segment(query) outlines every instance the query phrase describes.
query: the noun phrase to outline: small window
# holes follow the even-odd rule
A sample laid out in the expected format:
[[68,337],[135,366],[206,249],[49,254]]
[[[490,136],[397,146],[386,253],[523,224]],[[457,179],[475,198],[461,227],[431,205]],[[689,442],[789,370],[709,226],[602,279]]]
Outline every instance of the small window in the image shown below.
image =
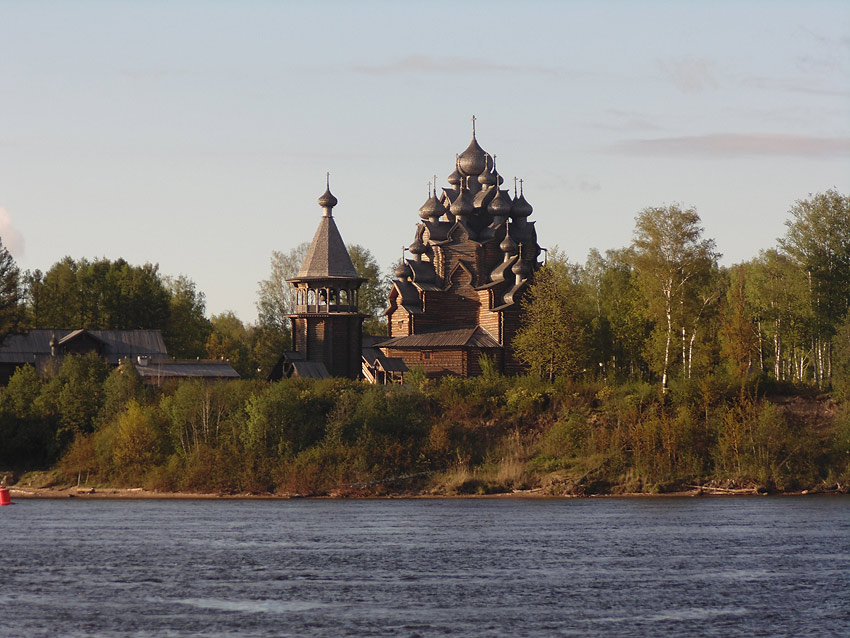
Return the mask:
[[424,360],[431,360],[432,356],[432,352],[430,351],[422,351],[421,354],[421,359]]

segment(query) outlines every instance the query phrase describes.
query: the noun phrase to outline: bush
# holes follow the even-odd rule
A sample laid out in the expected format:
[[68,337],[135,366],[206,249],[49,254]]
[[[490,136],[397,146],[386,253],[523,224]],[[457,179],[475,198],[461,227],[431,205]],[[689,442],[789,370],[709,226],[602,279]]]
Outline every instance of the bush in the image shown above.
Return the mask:
[[164,434],[163,429],[152,408],[140,406],[135,400],[131,400],[125,411],[118,415],[114,428],[112,459],[116,476],[128,482],[141,482],[146,472],[164,460]]
[[787,490],[803,485],[813,485],[818,479],[817,460],[820,444],[818,438],[812,430],[801,424],[789,424],[774,405],[765,401],[743,395],[726,410],[719,434],[715,464],[719,476],[755,482],[766,487]]

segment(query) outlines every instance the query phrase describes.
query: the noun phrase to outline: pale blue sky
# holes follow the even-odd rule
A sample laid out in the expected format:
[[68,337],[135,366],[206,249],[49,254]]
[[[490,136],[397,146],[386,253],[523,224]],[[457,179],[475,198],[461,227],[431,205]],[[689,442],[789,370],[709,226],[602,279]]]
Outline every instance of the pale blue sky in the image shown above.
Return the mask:
[[0,234],[22,268],[45,270],[64,256],[158,262],[165,275],[189,275],[206,294],[209,313],[232,309],[245,321],[254,321],[257,282],[268,276],[271,253],[311,239],[322,212],[316,204],[328,170],[339,205],[334,213],[344,239],[370,248],[384,268],[411,242],[430,177],[436,173],[441,187],[470,138],[470,116],[476,114],[479,143],[495,155],[502,176],[523,178],[542,246],[559,245],[572,260],[583,262],[589,249],[619,248],[630,243],[635,214],[644,207],[676,202],[696,207],[726,264],[747,260],[776,242],[793,201],[832,187],[850,193],[850,2],[496,2],[105,2],[0,2]]

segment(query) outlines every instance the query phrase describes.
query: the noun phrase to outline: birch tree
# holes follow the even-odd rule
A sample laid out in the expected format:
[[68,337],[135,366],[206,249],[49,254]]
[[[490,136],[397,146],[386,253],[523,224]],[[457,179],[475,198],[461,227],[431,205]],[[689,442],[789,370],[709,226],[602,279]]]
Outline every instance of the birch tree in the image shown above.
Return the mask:
[[791,218],[786,223],[787,229],[785,237],[780,240],[780,246],[808,275],[815,322],[812,338],[816,380],[821,387],[831,378],[832,356],[832,338],[850,305],[850,197],[835,190],[828,190],[795,203],[790,210]]
[[285,316],[294,312],[295,308],[295,296],[294,289],[286,280],[297,276],[310,245],[305,241],[286,253],[274,250],[271,260],[271,270],[269,278],[259,282],[257,307],[260,325],[267,328],[273,328],[281,332],[289,332],[289,323]]
[[805,381],[808,364],[812,359],[810,337],[813,327],[811,293],[805,271],[788,256],[773,249],[762,252],[745,266],[746,274],[745,287],[746,301],[754,319],[757,333],[760,367],[766,371],[768,361],[775,379]]
[[646,208],[637,215],[633,241],[631,246],[633,263],[646,299],[648,318],[652,319],[661,338],[661,352],[654,357],[656,370],[662,375],[662,392],[667,390],[672,359],[674,332],[682,329],[682,349],[686,352],[687,326],[692,325],[695,318],[691,303],[701,283],[708,279],[718,257],[713,239],[703,239],[699,216],[693,208],[683,210],[678,204],[669,206]]

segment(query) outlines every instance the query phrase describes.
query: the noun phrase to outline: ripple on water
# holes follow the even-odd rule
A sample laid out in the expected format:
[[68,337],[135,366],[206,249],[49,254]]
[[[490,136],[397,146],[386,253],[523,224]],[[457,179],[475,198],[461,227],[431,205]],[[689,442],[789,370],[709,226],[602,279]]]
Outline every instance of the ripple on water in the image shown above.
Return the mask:
[[0,513],[5,548],[0,567],[0,605],[6,610],[0,636],[196,636],[447,636],[737,636],[848,635],[850,590],[849,499],[787,498],[781,499],[548,500],[238,501],[23,501],[10,516]]

